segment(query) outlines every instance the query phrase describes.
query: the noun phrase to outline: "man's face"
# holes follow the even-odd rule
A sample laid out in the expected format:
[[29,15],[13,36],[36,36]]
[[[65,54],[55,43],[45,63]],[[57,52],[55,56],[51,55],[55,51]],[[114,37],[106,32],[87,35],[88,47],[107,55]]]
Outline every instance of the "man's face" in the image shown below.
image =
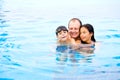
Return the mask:
[[77,21],[72,21],[70,22],[68,27],[70,36],[75,39],[76,38],[78,37],[80,32],[79,31],[80,25],[79,21],[75,20]]

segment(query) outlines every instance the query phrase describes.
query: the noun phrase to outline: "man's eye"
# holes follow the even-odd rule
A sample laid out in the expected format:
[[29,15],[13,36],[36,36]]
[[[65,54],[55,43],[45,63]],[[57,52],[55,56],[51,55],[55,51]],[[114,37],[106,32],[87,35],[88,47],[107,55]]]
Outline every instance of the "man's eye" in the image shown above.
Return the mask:
[[73,28],[70,28],[71,31]]
[[78,30],[78,28],[75,28],[75,30]]

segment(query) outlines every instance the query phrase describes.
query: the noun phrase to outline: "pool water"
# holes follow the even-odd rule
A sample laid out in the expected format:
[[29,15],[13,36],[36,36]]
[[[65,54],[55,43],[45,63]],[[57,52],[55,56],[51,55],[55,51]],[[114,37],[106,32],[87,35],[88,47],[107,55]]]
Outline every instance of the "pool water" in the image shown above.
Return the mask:
[[[119,52],[120,46],[120,24],[119,26],[120,18],[119,13],[118,9],[119,9],[118,5],[120,2],[117,2],[117,0],[111,0],[110,5],[109,3],[107,8],[105,4],[106,3],[107,5],[107,0],[105,0],[104,4],[102,3],[98,6],[93,3],[99,4],[94,0],[89,4],[89,2],[85,5],[91,5],[93,6],[89,8],[93,10],[97,10],[95,7],[94,9],[95,5],[97,8],[101,5],[105,7],[102,14],[97,11],[95,11],[91,12],[82,10],[84,11],[79,10],[79,8],[89,9],[88,7],[82,7],[86,4],[80,5],[76,2],[77,5],[73,7],[71,6],[73,1],[66,6],[64,3],[63,6],[58,3],[54,4],[54,0],[50,2],[52,4],[48,4],[49,2],[45,5],[46,1],[30,0],[29,1],[25,0],[0,0],[0,80],[120,80],[120,50]],[[73,54],[71,54],[72,58],[68,58],[68,54],[61,54],[57,55],[55,51],[57,49],[52,45],[55,45],[56,41],[55,29],[60,25],[64,25],[67,26],[68,21],[73,17],[77,17],[81,19],[83,23],[90,23],[94,26],[95,30],[95,34],[96,40],[100,42],[100,44],[93,54],[85,55],[77,53]],[[61,61],[60,59],[59,61],[59,56],[63,56]],[[84,1],[79,4],[85,3]],[[112,4],[112,9],[111,7]]]

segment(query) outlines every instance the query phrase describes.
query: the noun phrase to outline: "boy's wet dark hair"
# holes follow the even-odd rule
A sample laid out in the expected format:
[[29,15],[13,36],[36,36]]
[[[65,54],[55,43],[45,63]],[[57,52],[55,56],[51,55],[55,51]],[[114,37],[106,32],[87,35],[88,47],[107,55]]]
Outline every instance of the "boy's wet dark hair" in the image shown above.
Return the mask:
[[68,29],[64,26],[58,26],[58,28],[56,30],[56,34],[57,36],[59,32],[63,31],[67,31],[68,33]]

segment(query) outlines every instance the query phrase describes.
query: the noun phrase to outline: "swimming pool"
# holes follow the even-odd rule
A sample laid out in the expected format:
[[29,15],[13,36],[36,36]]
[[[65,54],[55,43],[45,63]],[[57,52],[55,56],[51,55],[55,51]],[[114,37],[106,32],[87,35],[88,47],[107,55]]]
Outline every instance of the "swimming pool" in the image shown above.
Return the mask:
[[[42,3],[46,3],[44,1],[41,3],[39,1],[35,0],[23,1],[25,0],[14,0],[10,1],[4,0],[0,0],[0,80],[120,80],[120,50],[119,52],[120,46],[120,28],[119,24],[120,20],[120,16],[116,15],[117,14],[111,16],[111,15],[112,14],[97,16],[101,14],[86,15],[86,11],[84,16],[80,11],[77,13],[73,12],[78,10],[78,7],[76,10],[72,7],[70,7],[74,9],[72,12],[69,7],[61,8],[60,9],[60,5],[58,6],[59,10],[53,6],[49,7],[51,5],[45,7]],[[57,26],[63,24],[67,26],[68,20],[73,17],[77,17],[80,18],[83,22],[84,23],[88,23],[86,22],[93,24],[93,25],[95,29],[95,34],[96,40],[101,41],[101,43],[98,50],[96,51],[90,56],[85,57],[85,56],[78,54],[79,57],[77,57],[78,62],[74,61],[64,61],[59,63],[56,59],[56,54],[51,50],[55,49],[50,47],[56,42],[55,30]]]

